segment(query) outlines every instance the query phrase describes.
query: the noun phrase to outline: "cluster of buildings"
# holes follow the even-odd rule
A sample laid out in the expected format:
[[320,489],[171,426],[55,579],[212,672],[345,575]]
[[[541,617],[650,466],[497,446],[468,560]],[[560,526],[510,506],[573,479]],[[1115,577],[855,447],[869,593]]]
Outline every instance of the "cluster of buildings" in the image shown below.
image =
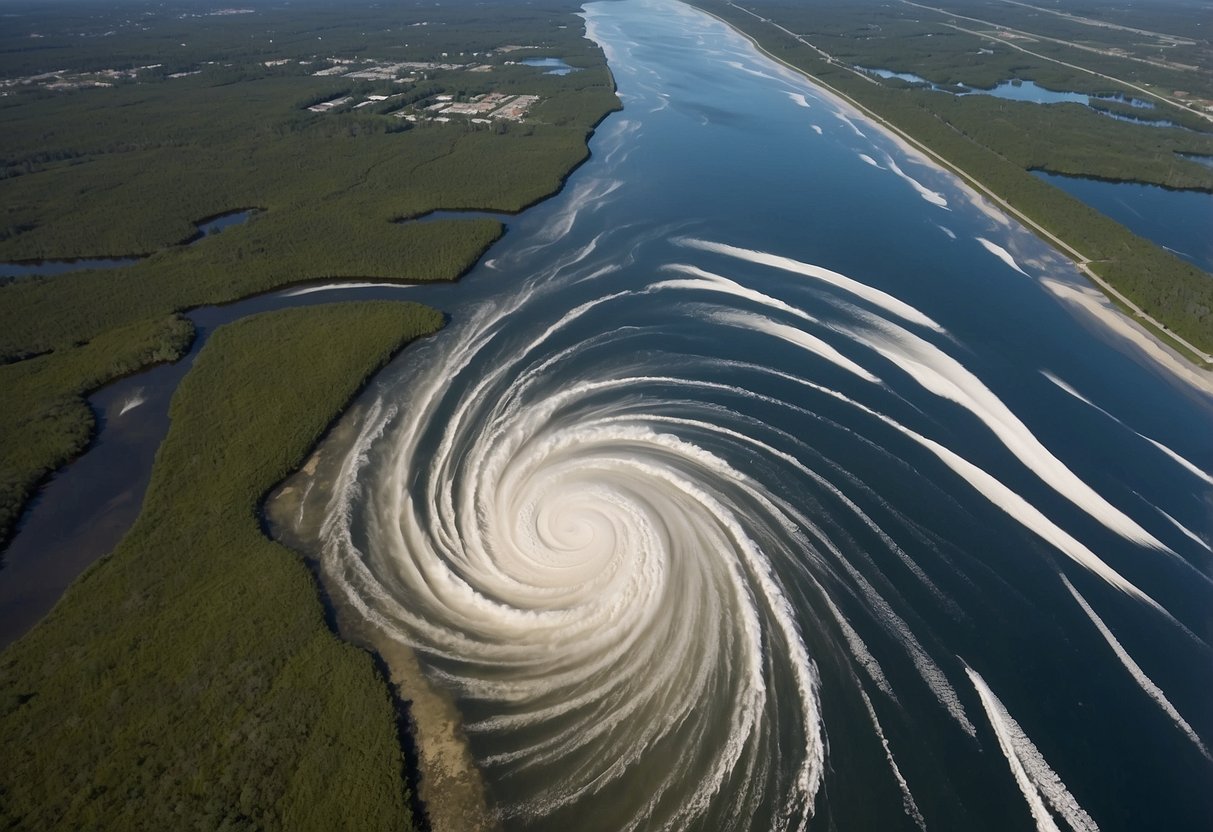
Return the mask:
[[[495,92],[476,96],[457,103],[452,95],[438,95],[421,107],[404,109],[392,115],[414,123],[449,122],[454,117],[464,117],[474,123],[489,124],[495,121],[522,121],[530,109],[542,99],[536,95],[513,95]],[[494,68],[488,64],[463,64],[434,61],[381,62],[370,59],[348,59],[328,57],[329,66],[314,72],[312,76],[333,77],[401,84],[414,83],[426,73],[437,71],[455,71],[486,72]],[[12,79],[0,79],[0,98],[16,88],[34,86],[52,90],[72,90],[93,87],[109,87],[119,80],[135,80],[141,72],[160,69],[161,63],[122,70],[112,69],[82,73],[63,70]],[[348,107],[358,109],[401,96],[404,92],[393,95],[367,95],[355,104],[355,96],[343,95],[307,107],[312,113],[327,113]],[[316,59],[299,61],[285,58],[262,61],[264,67],[273,68],[295,63],[302,65],[314,64]],[[470,54],[475,58],[521,50],[527,47],[508,45],[489,52]],[[174,79],[200,74],[202,68],[169,74],[167,78]],[[224,9],[211,14],[240,14],[248,11],[239,9]]]
[[451,121],[453,116],[468,117],[472,123],[489,124],[494,120],[522,121],[529,109],[541,99],[535,95],[515,95],[499,93],[490,93],[475,96],[464,102],[455,102],[452,95],[440,95],[435,97],[434,102],[424,107],[418,112],[401,111],[393,115],[414,123],[429,122],[445,123]]
[[352,96],[343,96],[319,103],[306,108],[310,111],[316,113],[322,113],[331,111],[343,106],[352,100]]
[[[327,58],[332,66],[313,72],[314,76],[328,77],[335,76],[364,80],[408,82],[416,80],[416,74],[431,71],[452,71],[464,69],[466,65],[440,62],[416,62],[378,63],[371,60],[360,61],[335,58]],[[401,74],[412,76],[400,78]]]
[[73,72],[61,70],[10,79],[0,79],[0,95],[8,95],[7,90],[19,87],[36,86],[51,90],[73,90],[94,87],[110,87],[117,81],[135,79],[141,72],[161,68],[161,63],[128,69],[107,69],[94,72]]

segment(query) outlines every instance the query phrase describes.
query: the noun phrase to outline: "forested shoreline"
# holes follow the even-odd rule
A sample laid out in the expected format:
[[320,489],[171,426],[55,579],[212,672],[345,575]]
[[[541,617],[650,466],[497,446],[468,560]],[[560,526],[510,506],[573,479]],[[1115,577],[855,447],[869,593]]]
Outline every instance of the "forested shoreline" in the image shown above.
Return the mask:
[[[495,218],[399,221],[440,211],[516,212],[556,192],[586,156],[593,129],[619,103],[601,49],[586,39],[576,3],[555,0],[535,6],[342,6],[312,2],[209,17],[187,3],[146,11],[143,7],[19,6],[0,37],[0,79],[64,70],[53,78],[19,83],[0,99],[6,131],[0,146],[0,260],[62,259],[125,251],[145,258],[122,268],[14,278],[0,286],[0,539],[8,539],[38,482],[89,446],[96,420],[84,397],[114,380],[184,356],[196,336],[187,311],[318,280],[451,281],[470,269],[505,229]],[[328,627],[311,575],[294,554],[265,538],[258,515],[263,496],[298,464],[365,379],[406,344],[442,326],[441,312],[414,304],[383,301],[310,306],[249,317],[211,333],[173,399],[170,431],[159,452],[141,514],[120,545],[78,579],[48,617],[0,655],[0,735],[8,761],[0,776],[0,823],[10,829],[420,829],[392,694],[368,654],[341,642]],[[524,117],[481,125],[469,119],[414,124],[401,117],[443,100],[468,101],[490,93],[539,96]],[[195,240],[199,221],[253,205],[250,221]],[[559,56],[579,71],[557,77],[517,62],[524,56]],[[370,105],[316,114],[306,107],[352,91]],[[341,72],[388,67],[399,77],[370,80],[316,75],[336,66]]]

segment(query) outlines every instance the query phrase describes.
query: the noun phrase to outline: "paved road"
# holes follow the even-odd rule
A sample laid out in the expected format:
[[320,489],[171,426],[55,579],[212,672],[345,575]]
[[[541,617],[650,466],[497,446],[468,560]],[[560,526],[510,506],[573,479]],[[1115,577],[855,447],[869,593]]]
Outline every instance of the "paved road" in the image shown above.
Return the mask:
[[[1076,49],[1112,57],[1121,58],[1175,71],[1179,71],[1175,66],[1132,56],[1116,54],[1105,50],[1017,29],[992,22],[955,13],[946,9],[926,5],[908,0],[900,0],[906,5],[981,24],[1003,32],[1055,43]],[[1182,101],[1128,81],[1027,49],[1006,38],[998,37],[997,42],[1022,52],[1044,60],[1114,82],[1213,122],[1213,116]],[[971,30],[958,25],[944,23],[949,27],[978,37],[991,38],[990,33]]]

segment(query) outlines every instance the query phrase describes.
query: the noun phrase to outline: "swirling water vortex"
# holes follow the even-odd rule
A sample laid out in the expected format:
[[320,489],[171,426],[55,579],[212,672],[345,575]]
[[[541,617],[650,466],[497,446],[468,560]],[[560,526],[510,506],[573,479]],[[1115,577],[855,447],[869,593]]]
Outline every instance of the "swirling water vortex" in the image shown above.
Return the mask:
[[[1174,653],[1198,663],[1208,648],[1174,617],[1156,588],[1179,577],[1206,600],[1210,581],[1176,552],[1183,539],[1161,519],[1089,485],[999,394],[1015,384],[990,380],[1002,359],[988,360],[884,279],[897,264],[846,274],[807,261],[808,244],[745,248],[761,229],[742,210],[689,221],[661,212],[643,176],[620,178],[629,165],[654,177],[671,169],[668,156],[627,160],[663,145],[662,119],[723,119],[723,113],[668,96],[650,52],[694,54],[710,45],[766,86],[777,72],[744,44],[659,3],[695,43],[638,43],[604,11],[591,16],[619,74],[627,108],[652,113],[608,121],[595,141],[595,158],[561,196],[505,240],[478,271],[446,330],[409,350],[371,391],[323,501],[322,567],[342,600],[389,636],[418,650],[430,677],[456,694],[473,749],[507,828],[769,830],[832,826],[835,816],[865,828],[1006,828],[1097,827],[1065,783],[1084,771],[1042,753],[999,695],[1014,678],[996,643],[1076,701],[1089,681],[1064,650],[1077,626],[1089,628],[1083,652],[1128,675],[1178,730],[1171,732],[1201,772],[1208,758],[1201,731],[1129,655],[1099,614],[1122,602],[1161,627]],[[931,214],[921,225],[952,241],[967,229],[974,254],[953,269],[1006,267],[1009,280],[1063,267],[1021,229],[966,207],[964,190],[867,137],[837,105],[802,84],[788,106],[823,109],[861,168],[880,169],[908,198],[949,214],[946,229]],[[1064,401],[1083,398],[1067,382],[1025,371]],[[1036,612],[1065,602],[1077,616],[1061,624]],[[1070,725],[1082,724],[1082,701],[1065,713]],[[1099,743],[1099,721],[1085,725],[1087,741]],[[1191,540],[1200,537],[1164,513]],[[650,208],[655,225],[635,219]]]
[[[621,811],[601,828],[684,827],[711,816],[713,828],[750,828],[754,818],[770,815],[772,824],[805,816],[822,774],[823,755],[816,673],[770,559],[795,557],[795,524],[762,484],[693,440],[697,433],[720,438],[726,410],[691,396],[702,382],[676,376],[635,375],[642,367],[615,357],[639,336],[636,329],[611,330],[550,352],[549,342],[577,327],[601,301],[592,301],[568,314],[540,339],[518,346],[497,327],[517,311],[482,308],[448,349],[463,362],[415,378],[417,396],[406,410],[381,409],[369,417],[353,466],[372,460],[351,483],[329,529],[329,555],[344,565],[351,593],[367,614],[423,651],[434,670],[481,714],[467,725],[485,750],[481,762],[523,800],[505,801],[504,813],[533,821],[579,805],[587,796]],[[713,802],[727,786],[731,810],[723,815]]]

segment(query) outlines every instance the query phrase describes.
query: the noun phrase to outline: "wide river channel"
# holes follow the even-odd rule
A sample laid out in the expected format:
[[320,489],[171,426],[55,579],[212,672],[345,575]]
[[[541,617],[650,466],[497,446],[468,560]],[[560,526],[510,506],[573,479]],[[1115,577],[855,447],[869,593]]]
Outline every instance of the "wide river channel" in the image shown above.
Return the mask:
[[303,499],[283,535],[317,556],[337,604],[417,651],[430,677],[456,697],[471,748],[507,829],[1199,830],[1213,825],[1213,569],[1213,397],[1151,356],[1064,257],[858,113],[767,57],[715,19],[671,0],[626,0],[587,5],[588,34],[605,48],[625,109],[599,127],[590,158],[559,195],[509,221],[509,233],[460,284],[431,287],[312,290],[258,299],[242,309],[379,294],[431,302],[452,316],[443,332],[408,349],[374,381],[293,484]]
[[433,679],[456,695],[473,752],[509,829],[1205,829],[1213,818],[1212,685],[1213,408],[1208,393],[1165,371],[1090,311],[1103,305],[1067,260],[860,115],[770,59],[711,17],[667,0],[628,0],[587,6],[588,33],[605,48],[626,109],[606,121],[592,142],[593,156],[558,197],[524,214],[465,283],[436,301],[452,312],[452,325],[390,366],[327,444],[295,493],[307,492],[294,534],[319,556],[338,601],[419,652]]

